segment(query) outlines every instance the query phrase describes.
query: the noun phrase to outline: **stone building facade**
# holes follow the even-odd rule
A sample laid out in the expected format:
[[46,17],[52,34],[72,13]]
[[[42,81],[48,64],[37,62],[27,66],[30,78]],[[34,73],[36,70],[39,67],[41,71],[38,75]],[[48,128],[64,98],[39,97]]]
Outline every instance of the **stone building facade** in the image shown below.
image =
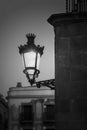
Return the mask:
[[9,115],[9,130],[52,130],[50,129],[55,130],[54,116],[55,116],[54,112],[55,112],[54,94],[54,90],[50,90],[50,89],[44,86],[45,87],[38,88],[35,86],[33,87],[11,87],[8,92],[8,97]]

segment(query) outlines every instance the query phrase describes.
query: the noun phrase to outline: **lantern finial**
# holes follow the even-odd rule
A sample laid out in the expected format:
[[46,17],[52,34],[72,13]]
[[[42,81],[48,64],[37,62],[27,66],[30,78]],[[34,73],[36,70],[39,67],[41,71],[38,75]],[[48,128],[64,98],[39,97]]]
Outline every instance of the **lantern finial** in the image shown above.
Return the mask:
[[28,39],[27,44],[34,44],[34,40],[36,36],[36,35],[32,33],[28,33],[27,35],[26,33],[27,41]]

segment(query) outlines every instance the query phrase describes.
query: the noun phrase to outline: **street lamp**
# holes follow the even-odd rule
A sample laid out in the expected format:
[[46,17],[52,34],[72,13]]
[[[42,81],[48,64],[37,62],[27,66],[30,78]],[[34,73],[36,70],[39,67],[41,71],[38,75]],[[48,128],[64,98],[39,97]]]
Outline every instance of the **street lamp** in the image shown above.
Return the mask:
[[26,45],[21,45],[17,48],[19,48],[19,52],[22,56],[24,65],[24,70],[22,71],[26,74],[26,78],[27,76],[29,83],[30,81],[31,87],[35,82],[35,78],[37,78],[40,72],[39,68],[40,58],[42,56],[44,48],[44,46],[42,47],[39,46],[41,45],[37,45],[37,47],[34,43],[34,40],[36,36],[33,34],[29,34],[31,33],[27,34],[26,33],[27,40],[28,40]]

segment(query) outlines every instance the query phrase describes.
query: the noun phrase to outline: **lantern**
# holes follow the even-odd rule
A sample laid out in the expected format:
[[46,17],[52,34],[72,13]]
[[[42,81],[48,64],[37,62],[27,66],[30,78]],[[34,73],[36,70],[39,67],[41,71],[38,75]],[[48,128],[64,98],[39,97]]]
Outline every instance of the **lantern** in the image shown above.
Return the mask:
[[23,60],[24,68],[23,72],[25,73],[27,78],[28,78],[28,80],[32,86],[33,83],[35,83],[35,78],[37,78],[40,72],[39,69],[40,57],[42,56],[44,48],[44,46],[42,47],[39,46],[41,45],[37,45],[37,47],[34,43],[34,40],[36,36],[33,34],[26,34],[27,40],[28,40],[26,45],[19,45],[21,46],[17,48],[19,48],[19,52],[22,56]]

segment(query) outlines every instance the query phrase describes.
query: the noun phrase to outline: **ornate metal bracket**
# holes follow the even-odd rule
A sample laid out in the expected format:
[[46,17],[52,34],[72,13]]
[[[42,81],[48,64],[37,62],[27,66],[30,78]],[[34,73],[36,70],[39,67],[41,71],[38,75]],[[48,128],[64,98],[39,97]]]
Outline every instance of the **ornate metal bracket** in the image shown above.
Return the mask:
[[36,81],[37,88],[41,88],[39,87],[45,86],[51,89],[55,89],[55,79],[51,79],[49,80],[45,80],[37,82]]

